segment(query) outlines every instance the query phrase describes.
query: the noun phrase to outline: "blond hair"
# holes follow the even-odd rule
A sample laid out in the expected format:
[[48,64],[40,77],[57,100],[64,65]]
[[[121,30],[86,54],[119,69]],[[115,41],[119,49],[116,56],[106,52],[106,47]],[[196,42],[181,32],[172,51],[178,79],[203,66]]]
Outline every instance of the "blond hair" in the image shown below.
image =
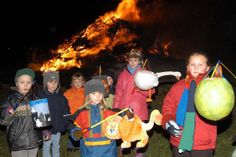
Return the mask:
[[129,58],[138,58],[139,60],[139,64],[143,65],[141,64],[143,64],[143,60],[142,49],[140,48],[133,48],[132,50],[131,48],[131,52],[130,50],[127,54],[126,52],[126,56],[127,62]]
[[142,53],[142,49],[132,48],[134,49],[130,49],[132,50],[127,53],[127,58],[137,58],[142,59],[143,58]]
[[[88,94],[85,98],[84,104],[79,108],[87,108],[87,107],[90,103],[91,99],[90,98]],[[109,107],[108,106],[104,98],[104,96],[102,100],[99,104],[101,107],[101,109],[105,109]]]

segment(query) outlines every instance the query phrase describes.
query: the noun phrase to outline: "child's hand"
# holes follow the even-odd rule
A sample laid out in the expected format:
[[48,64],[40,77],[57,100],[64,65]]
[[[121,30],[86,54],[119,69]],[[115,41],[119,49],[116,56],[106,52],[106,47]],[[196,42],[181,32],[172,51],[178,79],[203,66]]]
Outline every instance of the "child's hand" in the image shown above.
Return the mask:
[[76,130],[73,132],[73,136],[77,139],[83,138],[82,137],[83,135],[81,130]]
[[130,119],[134,118],[134,113],[132,108],[128,108],[130,109],[126,111],[126,116],[127,114],[128,119]]
[[47,141],[50,140],[51,136],[43,136],[43,141]]
[[8,111],[6,112],[10,115],[13,115],[14,111],[14,109],[10,106],[9,106],[6,111]]
[[77,141],[84,136],[83,135],[83,134],[81,129],[77,127],[76,127],[71,130],[70,131],[70,135],[73,140]]
[[48,141],[51,137],[51,132],[48,130],[44,130],[42,131],[43,135],[43,141]]

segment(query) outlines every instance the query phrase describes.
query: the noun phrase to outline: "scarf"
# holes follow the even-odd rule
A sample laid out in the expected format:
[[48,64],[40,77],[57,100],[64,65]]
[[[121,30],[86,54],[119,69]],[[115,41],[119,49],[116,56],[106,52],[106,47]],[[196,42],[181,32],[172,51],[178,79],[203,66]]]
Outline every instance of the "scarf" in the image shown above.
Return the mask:
[[184,151],[187,150],[187,151],[191,151],[193,146],[194,139],[195,121],[196,111],[194,101],[194,96],[197,84],[206,76],[206,73],[202,74],[199,74],[197,78],[194,78],[188,71],[185,80],[186,84],[186,88],[185,88],[178,106],[176,116],[176,120],[177,124],[184,127],[181,140],[179,145],[178,148]]
[[194,78],[188,71],[187,73],[187,77],[186,75],[185,81],[186,85],[181,97],[176,113],[176,121],[178,125],[183,127],[184,126],[184,122],[187,109],[188,100],[189,90],[190,83],[193,79],[196,83],[197,84],[205,77],[207,73],[201,74],[199,74],[197,78]]
[[139,65],[138,65],[134,68],[130,67],[129,63],[127,66],[128,71],[133,75],[136,70],[141,66]]
[[185,116],[184,125],[184,129],[183,131],[181,140],[178,148],[184,150],[186,150],[191,151],[193,144],[194,133],[195,125],[195,120],[196,112],[194,104],[194,95],[196,87],[196,83],[193,79],[190,84],[190,86],[188,92],[188,99],[187,108]]

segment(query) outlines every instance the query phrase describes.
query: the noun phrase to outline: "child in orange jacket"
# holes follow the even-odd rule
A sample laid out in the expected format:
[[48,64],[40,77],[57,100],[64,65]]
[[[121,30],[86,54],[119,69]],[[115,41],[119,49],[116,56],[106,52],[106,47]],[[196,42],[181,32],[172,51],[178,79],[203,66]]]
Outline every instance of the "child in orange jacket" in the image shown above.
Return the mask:
[[[72,115],[83,105],[85,99],[84,92],[84,84],[85,80],[83,74],[79,72],[75,72],[72,76],[71,81],[71,88],[67,90],[64,94],[65,97],[67,98],[69,107],[70,107],[70,111]],[[75,141],[69,137],[67,148],[68,151],[75,151],[79,149],[79,142],[77,141]]]

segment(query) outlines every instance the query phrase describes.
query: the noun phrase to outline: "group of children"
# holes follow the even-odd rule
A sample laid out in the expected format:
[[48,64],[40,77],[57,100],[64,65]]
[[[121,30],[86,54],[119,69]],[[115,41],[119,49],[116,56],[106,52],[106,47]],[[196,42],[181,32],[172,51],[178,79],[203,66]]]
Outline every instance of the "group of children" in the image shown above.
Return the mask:
[[[117,152],[117,148],[116,141],[105,137],[102,131],[101,125],[91,128],[95,124],[116,113],[112,108],[117,108],[121,110],[128,107],[133,109],[134,114],[138,115],[142,121],[148,120],[148,106],[146,99],[149,95],[150,91],[144,91],[135,86],[134,80],[134,76],[138,71],[142,70],[142,53],[140,49],[133,49],[128,53],[127,64],[119,75],[115,84],[114,75],[110,75],[107,80],[109,92],[108,95],[104,85],[101,79],[92,79],[86,82],[82,74],[78,72],[73,75],[71,79],[71,88],[64,93],[60,93],[59,73],[54,71],[43,72],[43,88],[36,93],[31,91],[34,81],[35,74],[31,69],[27,68],[21,69],[16,72],[15,79],[17,90],[4,101],[0,105],[0,120],[1,124],[6,126],[6,131],[9,147],[12,157],[36,157],[40,146],[42,144],[43,157],[51,157],[50,148],[52,148],[52,157],[60,157],[60,140],[61,134],[69,129],[68,151],[80,149],[81,156],[86,157],[115,157],[119,154],[122,155],[122,150]],[[162,122],[163,129],[170,133],[170,143],[172,147],[172,156],[175,157],[212,157],[216,144],[217,126],[212,123],[201,118],[195,110],[192,96],[197,85],[204,77],[207,73],[209,69],[209,65],[207,55],[201,52],[193,52],[187,60],[187,70],[186,77],[174,84],[165,97],[162,107],[162,113],[163,117]],[[43,129],[34,129],[30,110],[29,101],[47,97],[52,121],[52,125]],[[136,157],[143,157],[144,153],[136,149],[135,153]],[[107,103],[105,96],[111,96],[111,102]],[[154,94],[156,90],[152,89],[150,93]],[[187,115],[191,112],[191,116]]]

